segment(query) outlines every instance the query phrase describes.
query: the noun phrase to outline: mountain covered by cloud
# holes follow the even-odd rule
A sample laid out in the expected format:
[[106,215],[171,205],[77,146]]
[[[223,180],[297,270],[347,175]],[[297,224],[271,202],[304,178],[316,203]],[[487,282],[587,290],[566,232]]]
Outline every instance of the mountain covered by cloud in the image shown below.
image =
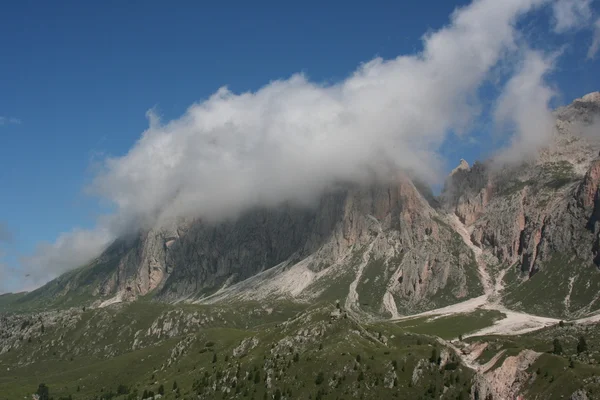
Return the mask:
[[[403,170],[428,183],[440,182],[444,163],[440,148],[451,135],[469,136],[485,105],[491,103],[493,120],[497,130],[506,134],[505,147],[498,149],[498,158],[506,162],[518,161],[536,152],[553,134],[553,120],[550,104],[557,91],[546,78],[561,54],[559,49],[537,49],[520,30],[518,22],[531,15],[545,16],[550,8],[552,31],[558,34],[581,29],[594,29],[589,0],[475,0],[470,5],[454,10],[446,27],[423,35],[421,51],[387,60],[379,58],[363,63],[348,78],[333,84],[313,82],[303,73],[270,82],[254,92],[234,93],[224,86],[204,101],[194,104],[178,119],[163,122],[154,111],[148,111],[149,127],[126,155],[108,158],[87,191],[112,205],[115,213],[101,218],[95,230],[76,230],[61,235],[55,243],[40,245],[35,254],[22,258],[22,267],[39,284],[96,256],[112,239],[125,233],[165,223],[179,217],[199,217],[209,222],[232,218],[255,206],[275,206],[285,203],[310,206],[331,185],[341,182],[361,183],[388,179],[394,171]],[[496,97],[483,99],[480,90],[492,81],[501,83]],[[598,47],[597,30],[589,51],[593,57]]]

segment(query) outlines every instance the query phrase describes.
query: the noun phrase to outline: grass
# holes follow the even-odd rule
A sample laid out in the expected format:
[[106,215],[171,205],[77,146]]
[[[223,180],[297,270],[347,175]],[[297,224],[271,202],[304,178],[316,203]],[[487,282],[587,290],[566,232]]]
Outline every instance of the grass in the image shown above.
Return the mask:
[[[590,306],[590,311],[600,307],[598,301],[600,290],[600,271],[592,265],[587,265],[579,260],[572,260],[559,254],[555,254],[543,265],[542,269],[527,280],[523,280],[516,269],[511,269],[505,276],[506,288],[504,294],[504,302],[508,307],[527,311],[534,314],[559,318],[565,318],[576,317],[586,307]],[[569,300],[569,307],[565,308],[565,299],[569,293],[569,281],[571,277],[575,277]]]
[[[488,326],[503,316],[499,311],[479,310],[471,313],[435,318],[418,318],[397,322],[357,323],[351,318],[330,319],[333,306],[321,303],[313,305],[242,303],[228,306],[170,305],[144,301],[102,309],[62,312],[51,325],[46,314],[8,315],[0,329],[0,349],[11,343],[10,350],[0,354],[0,400],[23,398],[32,394],[40,383],[45,383],[56,400],[70,396],[75,399],[132,399],[129,394],[115,395],[120,384],[138,399],[144,390],[157,392],[161,384],[165,389],[164,399],[247,399],[277,398],[279,392],[283,398],[324,399],[349,398],[449,399],[466,398],[474,375],[449,351],[451,368],[442,368],[429,361],[432,354],[444,351],[434,336],[451,339]],[[492,336],[464,339],[468,342],[487,341],[490,345],[477,361],[484,363],[500,351],[506,352],[493,368],[498,368],[507,357],[518,354],[526,348],[543,354],[527,371],[535,378],[524,381],[525,398],[540,399],[568,398],[577,388],[582,388],[590,395],[600,392],[599,384],[592,377],[600,374],[600,367],[593,361],[600,359],[600,326],[583,327],[565,323],[520,336]],[[588,351],[577,355],[576,344],[580,335],[587,337]],[[559,338],[565,352],[561,355],[550,354],[554,338]],[[14,343],[4,338],[14,327],[24,337]],[[172,389],[175,381],[179,389],[179,397]],[[41,322],[46,322],[46,328],[40,333]]]
[[437,336],[446,339],[455,339],[460,335],[464,335],[484,328],[492,325],[497,320],[505,318],[505,314],[495,310],[478,310],[471,313],[459,314],[442,317],[425,317],[401,321],[396,324],[408,332]]
[[383,297],[387,287],[389,277],[386,269],[386,265],[384,259],[377,259],[369,261],[363,270],[361,278],[357,286],[357,291],[359,295],[359,299],[362,309],[375,314],[381,313]]
[[0,294],[0,311],[7,310],[13,310],[14,308],[14,304],[20,300],[20,299],[26,295],[25,291],[22,293],[12,293]]
[[[462,366],[452,370],[439,369],[437,365],[422,362],[430,357],[434,341],[429,338],[407,333],[396,325],[388,323],[366,324],[361,328],[350,318],[329,319],[330,307],[316,306],[291,316],[280,315],[280,319],[265,323],[258,323],[251,329],[233,327],[232,320],[226,314],[231,312],[218,307],[166,306],[149,303],[136,303],[122,307],[87,311],[79,315],[75,325],[58,325],[47,328],[44,333],[0,356],[0,400],[30,397],[40,383],[46,383],[54,400],[71,396],[75,399],[119,399],[138,398],[144,390],[157,392],[161,385],[166,389],[163,399],[277,398],[279,392],[290,398],[334,399],[339,397],[416,399],[428,394],[443,399],[453,399],[467,395],[473,373]],[[185,324],[194,314],[214,320],[204,325]],[[234,357],[234,351],[244,340],[254,338],[256,343]],[[114,393],[120,385],[131,393],[118,396]],[[420,365],[420,379],[413,381],[413,372]],[[140,347],[132,346],[136,339],[142,339]],[[175,381],[180,393],[171,390]],[[246,305],[246,311],[256,305]]]
[[553,189],[558,189],[567,184],[571,183],[576,177],[573,166],[570,162],[566,161],[555,162],[547,163],[542,166],[541,173],[547,180],[545,183],[545,186]]

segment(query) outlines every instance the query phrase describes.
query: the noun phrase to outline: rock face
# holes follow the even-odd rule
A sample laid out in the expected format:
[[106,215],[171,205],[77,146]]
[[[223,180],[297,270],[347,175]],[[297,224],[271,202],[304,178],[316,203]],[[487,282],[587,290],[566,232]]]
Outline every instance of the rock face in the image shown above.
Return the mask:
[[283,205],[277,208],[249,210],[238,218],[215,225],[196,220],[181,220],[117,241],[98,258],[82,269],[71,272],[33,293],[28,297],[90,296],[94,299],[122,301],[151,293],[160,300],[214,302],[238,299],[290,298],[301,301],[323,299],[343,301],[350,310],[391,316],[439,307],[480,295],[483,291],[474,249],[502,268],[513,266],[507,280],[507,304],[528,308],[527,300],[518,294],[526,280],[540,282],[546,279],[547,286],[536,284],[540,293],[554,287],[565,314],[585,313],[600,306],[600,277],[594,275],[600,265],[599,219],[600,151],[600,94],[592,93],[558,110],[554,141],[533,160],[525,164],[499,168],[493,161],[470,165],[463,159],[449,176],[441,196],[434,198],[428,191],[405,175],[399,175],[380,183],[362,187],[346,185],[331,188],[312,209]]
[[477,376],[472,391],[472,399],[516,399],[521,388],[529,379],[531,374],[526,371],[541,354],[530,350],[523,350],[516,356],[511,356],[506,358],[499,367]]
[[437,211],[430,203],[432,196],[419,190],[408,176],[397,176],[387,182],[366,187],[340,186],[325,194],[314,208],[301,208],[284,205],[278,208],[251,210],[234,220],[212,225],[196,220],[180,221],[172,226],[154,229],[132,237],[120,239],[89,265],[65,276],[29,295],[59,297],[81,292],[108,303],[130,299],[153,292],[155,298],[167,301],[217,301],[233,299],[293,298],[300,301],[309,301],[319,298],[346,300],[348,306],[359,312],[364,307],[369,313],[391,315],[450,304],[482,293],[472,252],[452,229],[445,213]]
[[[534,160],[522,165],[498,168],[492,162],[474,165],[471,169],[459,167],[449,178],[442,199],[444,209],[457,215],[468,227],[473,242],[497,259],[500,265],[513,265],[527,280],[540,282],[544,279],[557,279],[552,286],[548,281],[548,289],[553,290],[572,306],[563,313],[567,315],[590,311],[582,305],[570,302],[571,292],[584,292],[580,287],[594,285],[600,280],[597,269],[600,265],[599,246],[598,242],[600,207],[598,200],[600,179],[600,94],[594,93],[577,100],[570,106],[557,110],[556,134],[553,142]],[[575,279],[566,293],[567,285],[556,291],[557,286],[571,279]],[[525,298],[521,297],[512,301],[513,305],[524,305]],[[597,302],[597,296],[589,294],[587,301]],[[533,277],[539,272],[543,272],[542,277]],[[519,291],[526,291],[525,284]],[[535,300],[544,302],[544,297]],[[600,303],[591,306],[598,308]]]

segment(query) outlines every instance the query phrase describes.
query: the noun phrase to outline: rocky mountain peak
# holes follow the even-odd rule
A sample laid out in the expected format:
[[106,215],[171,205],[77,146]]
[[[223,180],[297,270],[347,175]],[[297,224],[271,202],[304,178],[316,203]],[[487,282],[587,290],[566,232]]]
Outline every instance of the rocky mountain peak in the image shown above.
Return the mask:
[[470,170],[470,166],[468,162],[466,160],[462,159],[461,159],[458,166],[451,171],[450,176],[456,175],[455,174],[459,171],[466,171]]
[[600,103],[600,92],[596,91],[597,92],[592,92],[588,94],[574,101],[583,102]]

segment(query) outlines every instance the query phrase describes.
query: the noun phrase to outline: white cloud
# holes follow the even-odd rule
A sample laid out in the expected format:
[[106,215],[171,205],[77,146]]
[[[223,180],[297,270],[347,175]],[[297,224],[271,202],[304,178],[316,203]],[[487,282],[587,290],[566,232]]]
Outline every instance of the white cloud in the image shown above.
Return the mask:
[[21,120],[17,118],[13,117],[0,116],[0,126],[12,124],[13,125],[17,125],[21,124]]
[[496,122],[501,125],[507,125],[512,134],[510,145],[498,154],[495,161],[504,162],[515,162],[533,154],[543,146],[548,143],[553,134],[554,119],[549,104],[555,94],[553,89],[548,86],[544,79],[545,75],[552,69],[555,56],[545,56],[538,51],[525,50],[523,61],[518,71],[508,82],[497,102],[495,113]]
[[0,222],[0,243],[3,242],[8,242],[12,241],[13,237],[13,235],[9,228],[4,224],[5,223]]
[[600,48],[600,18],[595,21],[594,28],[592,42],[588,50],[587,57],[589,59],[594,59],[596,55],[596,54]]
[[502,56],[516,46],[514,24],[518,16],[541,4],[544,0],[480,0],[454,12],[450,25],[425,37],[423,52],[386,61],[378,58],[364,64],[349,78],[332,86],[310,82],[303,74],[273,82],[253,93],[234,94],[224,87],[203,103],[195,104],[179,119],[162,125],[154,114],[150,114],[150,127],[126,156],[106,160],[106,169],[94,182],[91,191],[113,202],[118,208],[117,222],[129,226],[186,215],[197,215],[209,220],[235,214],[254,205],[274,205],[287,201],[309,203],[329,185],[341,181],[363,181],[375,174],[384,177],[389,170],[405,169],[431,181],[435,179],[439,164],[436,150],[450,130],[464,130],[479,110],[477,91]]
[[52,279],[67,271],[85,264],[101,253],[106,247],[113,236],[106,231],[101,229],[91,230],[84,230],[76,229],[71,232],[61,234],[57,240],[53,243],[42,243],[38,245],[33,255],[24,257],[20,260],[21,266],[20,272],[24,275],[28,275],[24,283],[30,288],[35,287]]
[[554,23],[554,30],[558,33],[562,33],[571,30],[587,27],[592,15],[591,4],[592,0],[558,0],[553,3]]

